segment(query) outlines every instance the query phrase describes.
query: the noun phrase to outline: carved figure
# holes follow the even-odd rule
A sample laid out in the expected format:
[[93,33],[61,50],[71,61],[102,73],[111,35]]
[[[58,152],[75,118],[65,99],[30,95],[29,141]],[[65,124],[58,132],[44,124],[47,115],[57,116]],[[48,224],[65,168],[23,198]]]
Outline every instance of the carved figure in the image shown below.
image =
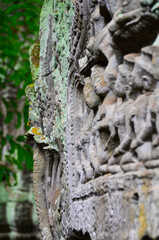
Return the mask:
[[91,69],[91,73],[92,85],[93,83],[94,90],[96,93],[96,94],[102,98],[106,96],[109,91],[109,89],[104,80],[104,67],[102,67],[99,65],[94,65]]
[[[147,95],[140,95],[133,103],[133,104],[128,107],[126,117],[126,132],[125,136],[123,140],[119,146],[115,151],[115,156],[123,152],[121,151],[125,151],[125,155],[121,160],[121,168],[126,171],[132,171],[136,170],[143,165],[143,163],[139,164],[137,163],[141,161],[142,161],[143,151],[143,145],[146,132],[142,130],[145,129],[146,123],[146,118],[148,102],[149,97],[150,93],[145,94]],[[128,164],[129,164],[130,168],[129,170],[127,166],[124,166]],[[126,151],[130,151],[130,153],[126,153]],[[135,165],[132,167],[133,163]],[[135,156],[132,155],[135,153]],[[138,147],[137,149],[135,148]],[[132,156],[131,158],[129,157]]]
[[99,108],[99,110],[95,123],[93,127],[93,130],[94,142],[92,138],[92,144],[96,145],[93,147],[91,144],[91,149],[95,149],[96,153],[96,156],[94,157],[95,154],[92,155],[91,160],[92,165],[95,169],[95,173],[98,175],[103,172],[107,172],[107,166],[101,166],[107,164],[108,159],[111,157],[116,143],[112,144],[110,144],[111,140],[112,137],[113,139],[113,123],[112,121],[116,107],[116,98],[113,94],[109,94],[111,95],[106,96],[102,104]]
[[143,158],[144,163],[145,167],[150,168],[159,167],[158,158],[159,158],[159,154],[158,149],[159,151],[158,145],[159,147],[158,122],[158,107],[159,93],[158,88],[154,93],[149,96],[149,99],[147,111],[146,123],[143,135],[145,136],[144,142],[148,141],[149,145],[148,149],[147,147],[146,153]]
[[[124,52],[124,53],[133,52],[137,52],[143,47],[153,43],[153,42],[157,36],[159,28],[158,27],[159,16],[158,13],[158,1],[154,1],[150,2],[149,0],[141,1],[137,1],[134,0],[130,1],[125,1],[115,14],[114,17],[114,22],[113,20],[109,28],[109,29],[113,37],[114,41]],[[145,33],[147,34],[145,36],[144,33]],[[143,34],[141,34],[142,31]]]
[[84,99],[88,106],[88,107],[92,109],[97,108],[100,102],[100,98],[99,97],[95,92],[93,87],[91,78],[89,77],[84,79],[85,83],[85,85],[83,89],[84,95]]
[[158,80],[156,76],[155,78],[154,71],[155,73],[155,68],[153,63],[154,59],[154,52],[157,56],[158,52],[158,47],[153,46],[149,46],[142,49],[141,55],[135,59],[135,65],[133,70],[132,73],[133,78],[132,83],[135,89],[140,89],[140,92],[151,91],[152,91],[157,88],[158,88]]
[[79,156],[78,154],[79,159],[77,159],[75,165],[76,165],[76,169],[79,176],[79,179],[80,183],[83,183],[87,181],[92,179],[94,175],[93,170],[92,166],[91,168],[90,158],[90,154],[88,150],[89,149],[90,141],[90,136],[92,125],[93,116],[94,116],[93,112],[91,112],[86,120],[86,123],[82,129],[76,144],[76,147],[79,152]]
[[100,15],[100,9],[98,4],[95,9],[91,15],[91,17],[90,21],[91,21],[93,26],[91,27],[93,28],[92,31],[92,35],[95,35],[99,33],[97,32],[100,32],[105,26],[105,22],[104,17]]
[[137,90],[133,91],[132,73],[132,71],[134,67],[135,60],[138,55],[139,54],[129,54],[124,56],[124,63],[121,65],[119,65],[119,68],[116,82],[115,83],[114,90],[118,97],[126,98],[127,99],[132,98],[136,98],[137,92]]
[[[131,100],[127,102],[121,102],[119,106],[117,108],[114,117],[113,125],[114,131],[114,135],[112,140],[114,143],[116,139],[117,144],[116,148],[114,150],[113,154],[109,160],[108,161],[108,172],[113,173],[117,173],[122,171],[120,165],[120,163],[121,155],[125,153],[126,150],[123,148],[121,148],[121,145],[124,139],[126,134],[126,115],[128,107],[132,104],[132,102]],[[126,140],[126,144],[128,144],[129,140]],[[130,137],[131,139],[131,136]]]

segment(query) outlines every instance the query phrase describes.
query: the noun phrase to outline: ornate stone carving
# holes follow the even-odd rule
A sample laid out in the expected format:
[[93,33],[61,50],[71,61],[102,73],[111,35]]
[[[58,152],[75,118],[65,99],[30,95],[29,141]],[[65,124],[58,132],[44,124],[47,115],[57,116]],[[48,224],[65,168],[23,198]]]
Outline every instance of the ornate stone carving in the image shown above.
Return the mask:
[[[82,183],[103,174],[133,171],[145,168],[144,158],[148,158],[143,156],[144,149],[147,148],[149,157],[152,153],[151,147],[151,141],[147,141],[147,136],[152,137],[152,132],[151,128],[147,122],[150,117],[148,113],[150,99],[152,99],[153,91],[158,88],[158,83],[157,66],[155,63],[157,58],[159,46],[145,46],[153,43],[158,32],[157,26],[154,26],[154,22],[159,22],[157,13],[158,3],[141,2],[125,1],[119,6],[116,12],[112,14],[106,3],[101,2],[94,4],[92,9],[90,6],[91,15],[90,22],[91,22],[90,29],[96,29],[90,31],[91,35],[85,47],[85,57],[79,59],[79,71],[77,68],[77,74],[79,74],[79,78],[78,82],[84,84],[83,90],[84,98],[86,105],[83,109],[83,116],[85,109],[90,108],[93,115],[92,123],[88,124],[89,118],[81,119],[83,127],[74,133],[80,138],[80,147],[74,149],[79,152],[82,159],[83,153],[81,152],[85,151],[85,160],[75,159],[78,171],[81,169],[80,177],[85,172],[85,180],[80,182]],[[147,35],[150,28],[153,29],[153,33],[148,37],[142,35],[140,31],[145,29]],[[89,124],[89,131],[87,127],[87,134],[83,135],[83,129]],[[109,12],[109,18],[104,16],[104,12]],[[124,53],[130,53],[125,56]],[[100,11],[102,13],[100,18]],[[112,7],[110,2],[110,8]]]
[[[159,31],[158,1],[137,1],[89,1],[90,18],[87,35],[89,37],[84,41],[82,50],[71,66],[70,70],[68,89],[72,89],[72,94],[68,93],[68,105],[71,106],[72,114],[68,116],[68,128],[73,130],[67,133],[68,143],[68,151],[69,172],[70,192],[72,192],[71,205],[70,209],[75,211],[75,205],[79,210],[77,198],[80,201],[84,198],[90,197],[89,204],[96,202],[94,196],[91,201],[92,191],[96,195],[100,194],[97,189],[93,190],[100,178],[104,183],[111,181],[116,182],[119,178],[126,179],[127,174],[134,176],[134,172],[140,174],[158,167],[158,124],[157,120],[158,92],[158,66],[157,66],[159,46],[155,40]],[[82,224],[81,217],[77,217],[80,222],[80,229],[85,232],[88,231],[91,237],[88,239],[115,239],[115,233],[106,235],[104,231],[98,235],[98,229],[104,225],[96,216],[97,210],[91,209],[91,216],[95,218],[95,223],[88,223],[88,218],[86,221],[91,230],[86,230]],[[139,236],[130,237],[120,235],[119,239],[143,239],[147,232],[139,229]],[[115,222],[115,215],[113,218],[113,226],[118,228],[119,224]],[[77,103],[82,105],[82,112],[76,108]],[[93,228],[93,224],[97,224],[99,228],[91,232]],[[72,228],[78,230],[77,224],[72,224]],[[79,84],[81,95],[78,94],[78,88]],[[109,224],[104,221],[108,230]],[[71,73],[74,65],[74,74]],[[83,208],[86,203],[83,199]],[[85,208],[82,214],[86,214]],[[75,216],[69,216],[73,220]],[[102,225],[99,227],[98,220]],[[79,95],[80,99],[76,100]],[[72,128],[69,127],[71,122]],[[102,202],[102,206],[106,203]],[[111,201],[110,205],[114,205]]]

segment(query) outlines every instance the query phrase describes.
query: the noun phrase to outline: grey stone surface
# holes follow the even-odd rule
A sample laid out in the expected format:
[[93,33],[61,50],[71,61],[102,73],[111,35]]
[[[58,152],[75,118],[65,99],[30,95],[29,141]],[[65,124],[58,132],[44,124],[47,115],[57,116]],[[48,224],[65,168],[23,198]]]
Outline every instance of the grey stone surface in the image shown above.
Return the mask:
[[[33,125],[27,136],[33,137],[37,144],[35,152],[35,167],[34,178],[37,207],[43,239],[72,240],[80,239],[95,240],[113,240],[117,239],[130,240],[159,239],[158,229],[159,219],[158,203],[159,197],[158,186],[159,168],[159,129],[158,122],[159,112],[158,104],[159,92],[158,88],[159,72],[159,46],[156,38],[159,31],[159,2],[144,0],[140,1],[86,0],[77,0],[74,4],[74,16],[71,29],[68,73],[67,86],[67,102],[64,97],[66,92],[63,84],[67,77],[63,75],[63,68],[68,55],[63,56],[62,51],[58,55],[58,48],[52,49],[52,44],[57,44],[56,39],[57,35],[56,28],[59,23],[56,19],[56,12],[52,7],[53,1],[45,1],[41,19],[40,44],[40,67],[34,89],[37,97],[32,100],[34,106],[38,106],[39,112],[35,109],[38,119],[32,119]],[[59,114],[67,105],[67,125],[63,121],[63,114]],[[63,77],[59,80],[59,75],[51,75],[58,69]],[[62,91],[58,91],[60,84],[64,87]],[[68,41],[63,45],[68,46]]]

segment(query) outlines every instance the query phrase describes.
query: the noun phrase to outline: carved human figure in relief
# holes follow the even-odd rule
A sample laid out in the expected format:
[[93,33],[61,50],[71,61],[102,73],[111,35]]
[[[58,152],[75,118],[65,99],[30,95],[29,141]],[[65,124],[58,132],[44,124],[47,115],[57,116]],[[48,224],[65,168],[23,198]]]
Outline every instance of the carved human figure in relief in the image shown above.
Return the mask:
[[113,141],[115,141],[115,139],[118,143],[116,147],[113,152],[112,156],[111,157],[108,161],[108,172],[113,173],[121,172],[120,163],[121,155],[125,153],[125,149],[124,148],[120,148],[122,142],[125,136],[126,128],[125,119],[126,111],[128,106],[131,105],[132,101],[127,101],[129,102],[121,102],[118,106],[114,115],[113,123],[114,131],[114,136],[112,140]]
[[[159,51],[157,47],[151,46],[143,48],[142,47],[152,43],[157,35],[159,28],[153,26],[153,23],[157,23],[159,19],[157,14],[158,4],[156,1],[138,1],[136,6],[133,1],[124,1],[120,2],[120,7],[116,13],[107,17],[103,15],[101,20],[102,9],[104,2],[100,1],[94,9],[91,15],[91,20],[92,26],[90,30],[92,36],[88,41],[85,52],[85,57],[81,59],[80,70],[81,75],[84,75],[84,100],[93,113],[92,122],[87,119],[88,123],[83,123],[83,130],[88,124],[87,135],[82,130],[79,137],[80,159],[77,169],[81,169],[80,178],[85,175],[83,182],[87,181],[102,174],[123,172],[139,170],[147,167],[154,166],[154,162],[150,163],[151,158],[155,159],[159,156],[158,151],[159,138],[158,135],[158,126],[156,121],[158,112],[155,102],[158,98],[158,93],[152,94],[153,91],[159,87],[159,77],[156,73],[154,63]],[[146,28],[151,29],[152,26],[153,34],[146,39],[140,32]],[[148,13],[152,21],[149,23],[146,17]],[[155,127],[151,126],[155,123]]]
[[[119,65],[118,76],[117,74],[117,79],[114,86],[114,92],[116,93],[118,97],[122,97],[122,98],[116,109],[116,110],[113,121],[114,132],[115,132],[113,141],[118,140],[118,146],[117,146],[108,162],[108,172],[114,173],[121,172],[120,163],[121,157],[126,151],[127,145],[128,145],[130,140],[131,140],[131,135],[130,138],[127,136],[126,138],[126,116],[128,107],[131,106],[133,100],[136,96],[137,93],[133,91],[132,80],[132,71],[134,66],[135,58],[139,55],[137,54],[130,54],[125,56],[124,57],[124,63],[121,65]],[[124,137],[125,138],[125,142],[123,144],[123,142]],[[126,143],[126,147],[124,146]]]
[[117,144],[110,141],[113,137],[114,132],[113,131],[113,124],[112,120],[116,109],[116,97],[114,94],[110,93],[110,95],[106,96],[102,104],[99,108],[97,116],[94,120],[93,128],[92,131],[93,135],[91,141],[90,147],[91,157],[91,163],[95,171],[95,175],[99,175],[107,172],[107,163],[109,158],[111,157],[116,146],[114,145]]
[[159,10],[158,1],[156,0],[148,1],[150,0],[142,0],[138,1],[132,0],[123,1],[122,5],[114,15],[113,20],[110,25],[109,30],[111,32],[114,41],[123,53],[138,52],[140,51],[142,47],[147,46],[152,44],[157,36],[159,29]]
[[116,81],[114,86],[114,90],[115,94],[119,97],[122,97],[124,101],[125,100],[132,99],[136,98],[137,94],[139,94],[135,88],[135,92],[133,88],[132,77],[132,71],[134,67],[136,57],[140,54],[129,54],[124,56],[124,60],[123,64],[119,65],[118,73]]
[[142,93],[149,91],[153,91],[157,88],[159,87],[159,82],[157,76],[155,76],[155,72],[156,72],[154,64],[155,60],[159,54],[159,48],[155,46],[150,46],[143,48],[141,51],[141,55],[135,58],[135,65],[133,70],[132,73],[133,78],[132,83],[134,87],[134,89],[139,90],[141,94]]
[[149,151],[147,151],[147,154],[144,159],[144,164],[146,168],[154,168],[159,167],[159,91],[158,89],[154,91],[154,92],[149,98],[149,100],[147,112],[146,127],[145,132],[147,129],[147,136],[150,142]]
[[[148,104],[148,100],[150,93],[145,94],[147,95],[141,95],[128,107],[126,117],[126,134],[119,148],[123,148],[126,150],[125,153],[121,159],[120,163],[121,167],[124,171],[134,171],[139,169],[143,165],[142,158],[145,152],[144,153],[144,148],[147,144],[148,143],[144,143],[144,140],[145,136],[143,133],[143,129],[145,129],[146,121],[147,108]],[[146,144],[145,146],[142,144]],[[135,147],[138,146],[138,148]]]
[[90,137],[93,117],[94,115],[92,111],[88,116],[86,120],[86,123],[81,130],[79,137],[77,138],[76,147],[78,151],[78,158],[75,163],[76,169],[79,176],[79,181],[80,183],[84,183],[87,181],[92,179],[94,175],[90,160],[90,152],[88,151],[90,143]]
[[76,162],[76,168],[79,175],[80,181],[82,183],[87,181],[93,178],[95,176],[94,175],[93,171],[97,172],[96,163],[94,166],[92,163],[92,150],[89,151],[89,147],[91,150],[92,138],[91,136],[92,132],[94,136],[94,134],[92,128],[92,122],[95,122],[93,111],[96,112],[100,103],[102,98],[109,92],[109,90],[105,82],[104,81],[104,68],[100,66],[96,65],[91,69],[91,76],[83,79],[85,84],[83,90],[84,95],[84,99],[87,105],[92,111],[89,115],[84,124],[77,141],[76,146],[79,152],[80,152],[79,157],[79,158]]
[[[154,65],[153,61],[157,58],[157,48],[153,46],[143,48],[141,56],[135,57],[135,64],[132,73],[125,71],[121,68],[127,65],[124,64],[119,67],[119,71],[117,79],[115,85],[115,90],[118,95],[124,98],[125,96],[124,86],[130,85],[130,82],[125,80],[126,76],[132,75],[131,81],[132,93],[136,91],[138,93],[132,94],[133,98],[140,93],[149,91],[150,93],[140,95],[134,102],[128,103],[126,107],[126,102],[122,103],[120,108],[124,107],[127,111],[122,113],[123,119],[125,118],[125,136],[122,136],[122,141],[120,141],[120,145],[115,149],[113,156],[109,159],[108,164],[108,169],[111,173],[115,173],[116,171],[120,171],[118,164],[120,163],[121,167],[123,171],[133,171],[138,169],[143,166],[144,159],[150,159],[152,150],[151,142],[152,134],[152,126],[150,116],[148,109],[152,109],[152,101],[154,105],[155,100],[151,100],[153,95],[151,91],[158,87],[157,69]],[[154,47],[156,58],[153,57]],[[121,73],[125,78],[125,79],[121,78]],[[118,128],[120,127],[119,120],[118,122]],[[121,88],[120,90],[119,83],[121,83]],[[124,76],[123,71],[126,74]],[[117,109],[116,114],[119,110]],[[149,139],[147,139],[149,135]]]

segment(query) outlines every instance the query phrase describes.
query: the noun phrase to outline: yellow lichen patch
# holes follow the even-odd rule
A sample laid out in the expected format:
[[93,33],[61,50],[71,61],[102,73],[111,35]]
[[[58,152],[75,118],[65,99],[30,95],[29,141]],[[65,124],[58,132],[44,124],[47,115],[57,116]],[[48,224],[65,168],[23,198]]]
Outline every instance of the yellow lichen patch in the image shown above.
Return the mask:
[[45,136],[42,135],[41,138],[41,140],[45,140]]
[[153,57],[152,60],[152,65],[155,65],[156,63],[156,57]]
[[148,187],[145,183],[142,187],[142,191],[146,198],[148,195],[148,191],[149,193],[148,188]]
[[35,135],[41,135],[42,134],[41,131],[40,132],[38,127],[33,127],[31,130],[31,132]]
[[34,88],[34,84],[32,83],[33,84],[29,84],[28,87],[30,88]]
[[28,120],[27,125],[28,127],[30,124]]
[[151,181],[149,179],[145,179],[144,177],[143,181],[142,190],[143,194],[147,197],[149,194],[149,190],[151,186]]
[[144,235],[145,235],[147,227],[147,221],[145,208],[143,203],[142,205],[141,203],[140,207],[140,211],[138,220],[140,225],[138,231],[138,236],[140,240]]

